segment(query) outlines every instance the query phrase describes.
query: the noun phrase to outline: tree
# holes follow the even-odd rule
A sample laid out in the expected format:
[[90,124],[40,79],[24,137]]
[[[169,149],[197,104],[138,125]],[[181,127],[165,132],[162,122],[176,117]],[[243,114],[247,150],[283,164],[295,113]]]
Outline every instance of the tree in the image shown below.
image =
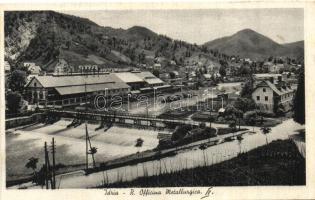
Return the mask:
[[199,149],[203,151],[204,167],[205,165],[206,167],[206,160],[205,149],[207,149],[207,146],[205,144],[201,144],[199,147]]
[[271,128],[267,127],[263,127],[260,129],[265,136],[266,138],[266,144],[268,144],[268,141],[267,134],[269,134],[271,130]]
[[38,161],[40,159],[32,157],[30,158],[29,159],[25,166],[26,168],[30,168],[34,170],[32,171],[36,170]]
[[141,146],[142,147],[144,140],[142,138],[138,138],[136,141],[135,147],[138,147],[138,153]]
[[25,71],[19,70],[14,70],[11,74],[9,78],[9,88],[13,91],[19,91],[19,92],[23,91],[24,86],[26,83],[26,75],[27,75]]
[[26,168],[30,168],[34,171],[33,172],[35,176],[36,171],[35,171],[37,167],[37,164],[39,159],[37,158],[32,157],[30,158],[29,159],[25,166]]
[[234,103],[234,107],[239,110],[245,113],[246,112],[252,110],[256,108],[256,104],[255,103],[252,99],[248,98],[237,98],[237,99]]
[[221,66],[219,70],[219,72],[221,76],[221,77],[225,77],[226,76],[226,72],[225,67]]
[[294,121],[295,121],[301,124],[305,124],[305,85],[304,74],[304,70],[301,70],[299,77],[298,86],[295,95],[293,103],[293,110],[294,112],[293,117]]
[[212,124],[215,120],[215,117],[214,116],[210,114],[209,119],[208,118],[210,125],[210,130],[212,128]]
[[229,124],[229,126],[232,130],[234,133],[236,130],[236,122],[234,120],[230,122],[232,123]]
[[247,80],[242,88],[241,93],[240,92],[241,97],[246,98],[251,98],[252,93],[254,89],[254,80],[252,76],[250,76],[249,80]]
[[240,121],[243,116],[243,111],[234,107],[234,106],[230,104],[226,106],[224,114],[225,115],[225,119],[228,120],[232,120],[236,121],[236,117],[238,119],[239,131],[240,129]]
[[191,125],[186,125],[182,126],[178,126],[173,133],[171,139],[172,141],[176,141],[182,139],[187,135],[188,131],[190,131],[192,129]]
[[251,126],[253,126],[253,133],[254,131],[254,127],[256,123],[257,117],[257,112],[255,111],[249,111],[245,113],[244,116],[245,123]]
[[283,105],[284,104],[276,104],[277,106],[275,108],[275,114],[280,117],[285,115],[285,109]]
[[7,96],[6,94],[6,99],[7,107],[10,113],[18,113],[20,111],[21,107],[22,97],[20,93],[18,92],[8,92]]
[[170,72],[169,74],[171,79],[175,79],[176,76],[174,72]]
[[244,66],[246,65],[242,65],[239,70],[239,74],[242,76],[246,76],[251,74],[251,70],[249,66],[248,65]]
[[156,69],[153,70],[153,75],[159,78],[160,74],[160,71]]
[[240,148],[239,153],[241,153],[241,143],[243,139],[244,138],[240,135],[238,135],[237,138],[239,146],[239,150]]

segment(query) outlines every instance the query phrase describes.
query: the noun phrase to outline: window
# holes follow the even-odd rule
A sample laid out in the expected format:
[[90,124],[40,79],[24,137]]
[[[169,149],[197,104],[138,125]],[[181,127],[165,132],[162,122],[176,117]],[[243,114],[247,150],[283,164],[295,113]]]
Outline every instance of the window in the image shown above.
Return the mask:
[[260,96],[259,96],[256,97],[258,102],[260,100]]
[[266,88],[263,88],[263,92],[266,92]]
[[265,96],[265,101],[268,101],[268,96]]
[[37,87],[37,83],[35,81],[34,86],[35,87]]

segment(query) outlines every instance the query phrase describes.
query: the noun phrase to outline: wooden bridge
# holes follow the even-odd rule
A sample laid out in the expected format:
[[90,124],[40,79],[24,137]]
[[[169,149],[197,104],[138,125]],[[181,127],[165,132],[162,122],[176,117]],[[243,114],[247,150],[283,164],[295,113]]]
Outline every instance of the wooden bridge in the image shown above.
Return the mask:
[[88,111],[84,112],[76,111],[65,110],[49,109],[50,110],[46,110],[49,117],[50,116],[55,116],[69,118],[79,118],[83,120],[87,120],[105,122],[112,123],[129,124],[143,126],[147,126],[160,128],[164,128],[171,125],[172,126],[190,124],[188,125],[198,126],[200,123],[193,121],[188,120],[184,120],[168,119],[158,118],[155,116],[133,115],[128,113],[120,113],[106,112],[101,113]]

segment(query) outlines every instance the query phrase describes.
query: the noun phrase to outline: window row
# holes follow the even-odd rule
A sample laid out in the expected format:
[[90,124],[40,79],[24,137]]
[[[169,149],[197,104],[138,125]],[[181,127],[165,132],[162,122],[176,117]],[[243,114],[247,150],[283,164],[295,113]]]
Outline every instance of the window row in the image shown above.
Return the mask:
[[[268,96],[265,96],[265,101],[268,101],[269,100]],[[260,96],[258,96],[256,97],[257,101],[260,101]]]

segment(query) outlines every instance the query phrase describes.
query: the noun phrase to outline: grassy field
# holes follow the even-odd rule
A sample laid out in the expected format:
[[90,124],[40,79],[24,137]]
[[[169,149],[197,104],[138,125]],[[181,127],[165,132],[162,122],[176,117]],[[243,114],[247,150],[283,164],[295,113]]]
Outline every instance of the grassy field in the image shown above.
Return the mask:
[[130,182],[122,182],[101,186],[107,188],[143,187],[172,187],[195,186],[243,186],[266,185],[305,185],[305,160],[299,153],[294,143],[290,140],[278,140],[264,146],[240,155],[233,159],[208,167],[201,167],[174,172],[157,176],[145,177],[139,178]]

